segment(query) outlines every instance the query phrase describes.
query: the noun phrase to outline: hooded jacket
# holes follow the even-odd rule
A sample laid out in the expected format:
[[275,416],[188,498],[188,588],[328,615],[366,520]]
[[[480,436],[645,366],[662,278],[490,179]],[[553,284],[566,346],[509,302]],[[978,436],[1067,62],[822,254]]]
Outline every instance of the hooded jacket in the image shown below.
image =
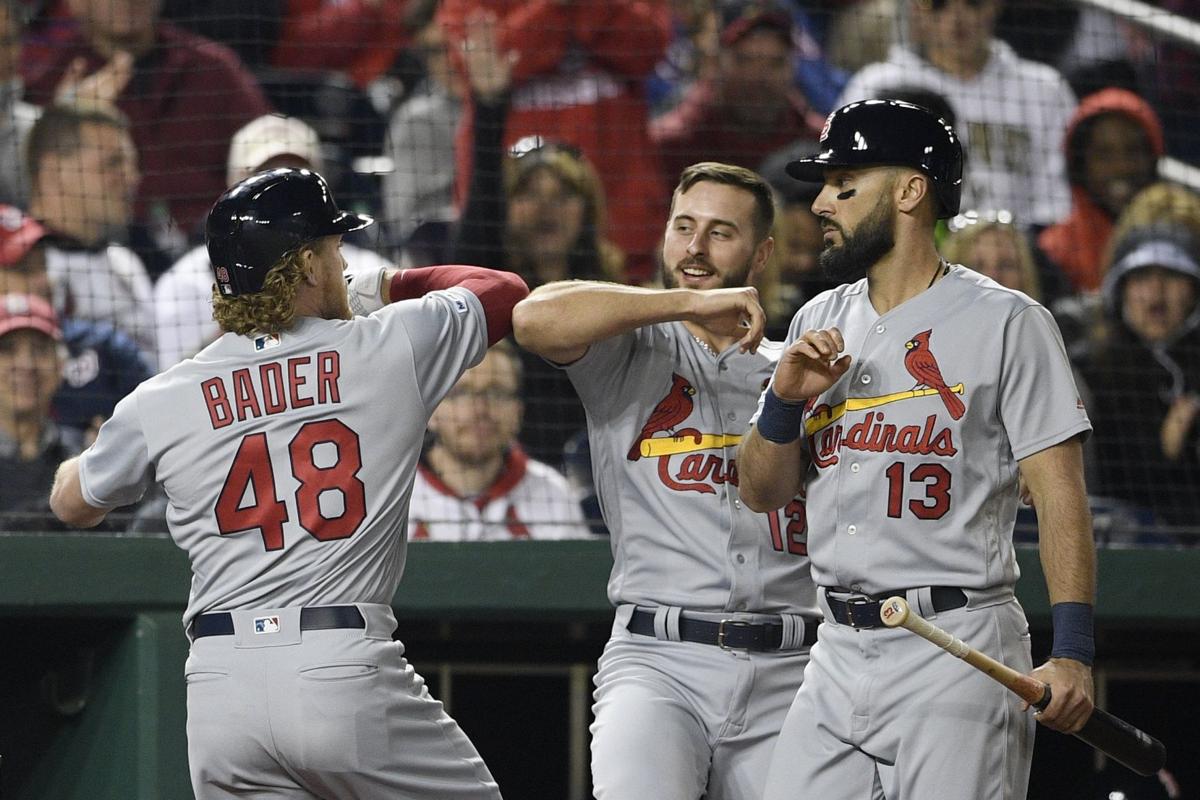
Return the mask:
[[1181,457],[1173,462],[1166,458],[1161,449],[1161,426],[1176,397],[1200,393],[1200,301],[1168,341],[1153,343],[1142,340],[1124,321],[1121,290],[1129,274],[1154,265],[1186,276],[1195,281],[1200,298],[1200,266],[1187,250],[1169,237],[1150,238],[1126,251],[1104,278],[1102,295],[1113,333],[1103,347],[1092,354],[1082,370],[1093,397],[1088,410],[1092,420],[1101,484],[1095,493],[1119,498],[1152,511],[1159,523],[1193,526],[1200,517],[1200,454],[1197,450],[1200,421],[1194,424]]
[[1114,219],[1092,196],[1084,184],[1084,134],[1090,126],[1083,123],[1105,114],[1118,113],[1132,119],[1145,133],[1157,160],[1165,151],[1162,125],[1153,109],[1139,96],[1124,89],[1106,88],[1083,99],[1069,123],[1064,139],[1064,148],[1072,197],[1072,210],[1065,219],[1045,229],[1038,237],[1038,247],[1062,272],[1076,291],[1096,291],[1100,289],[1104,254],[1115,223]]

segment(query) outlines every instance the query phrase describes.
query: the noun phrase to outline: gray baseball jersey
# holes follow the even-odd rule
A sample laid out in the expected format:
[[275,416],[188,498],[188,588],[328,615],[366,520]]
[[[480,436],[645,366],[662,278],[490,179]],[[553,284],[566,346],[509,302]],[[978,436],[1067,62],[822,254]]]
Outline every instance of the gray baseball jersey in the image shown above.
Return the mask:
[[781,350],[778,344],[764,341],[755,355],[739,354],[735,347],[717,356],[703,348],[680,322],[649,326],[592,345],[585,356],[566,368],[587,413],[594,479],[601,508],[610,532],[614,561],[608,589],[610,602],[679,606],[699,610],[815,614],[815,594],[809,577],[805,508],[800,498],[781,510],[765,514],[752,512],[739,501],[734,453],[754,410],[758,391],[770,377]]
[[807,449],[811,462],[808,486],[813,572],[818,586],[841,586],[868,593],[912,586],[1011,587],[1018,576],[1011,536],[1018,504],[1018,460],[1091,429],[1056,323],[1043,306],[968,269],[956,265],[933,287],[880,317],[869,302],[865,280],[820,295],[796,313],[788,334],[788,345],[809,329],[840,328],[853,361],[849,371],[828,391],[807,405],[804,416]]
[[404,568],[406,518],[423,435],[431,411],[464,371],[481,360],[486,350],[486,322],[477,297],[466,289],[450,289],[386,307],[371,316],[345,321],[305,318],[284,335],[251,337],[226,334],[195,356],[145,382],[121,402],[79,464],[83,495],[89,504],[107,509],[139,500],[151,477],[163,485],[168,498],[167,521],[175,542],[189,554],[194,575],[185,623],[204,611],[359,602],[390,604]]
[[[806,479],[812,533],[810,544],[815,580],[838,600],[905,589],[910,603],[953,635],[1025,673],[1032,668],[1028,625],[1011,591],[1018,575],[1011,538],[1018,499],[1018,460],[1090,430],[1057,327],[1043,306],[966,268],[954,266],[930,288],[881,316],[871,306],[865,280],[821,294],[798,312],[787,335],[789,344],[810,329],[840,328],[853,363],[837,384],[805,406],[804,423],[810,466]],[[852,627],[832,620],[825,592],[819,597],[827,615],[801,687],[780,733],[763,795],[766,800],[819,797],[829,800],[856,800],[881,789],[886,797],[993,800],[1025,796],[1033,747],[1033,718],[1020,710],[1020,700],[978,671],[903,630]],[[959,593],[966,605],[935,604],[931,586]]]
[[[454,287],[383,308],[371,316],[346,321],[304,318],[280,336],[226,334],[196,355],[142,384],[121,402],[79,464],[83,498],[95,507],[110,508],[136,501],[152,478],[163,485],[168,500],[167,519],[174,541],[189,554],[194,576],[184,624],[210,612],[230,612],[227,634],[195,636],[187,663],[189,767],[198,799],[267,796],[384,798],[429,796],[499,800],[499,790],[467,737],[427,690],[392,636],[397,624],[390,606],[405,564],[407,513],[423,435],[432,410],[467,368],[481,361],[486,349],[486,316],[476,295]],[[305,626],[302,612],[356,606],[366,628]]]
[[[737,492],[736,447],[780,353],[779,345],[764,341],[756,354],[740,354],[735,347],[717,355],[698,343],[681,322],[652,325],[593,345],[568,371],[587,412],[594,479],[615,555],[608,596],[618,608],[596,678],[592,748],[593,787],[598,800],[651,797],[661,800],[732,800],[760,796],[775,739],[804,673],[809,651],[797,643],[784,650],[759,652],[723,650],[711,644],[680,641],[676,632],[681,617],[752,622],[780,622],[798,634],[800,613],[815,617],[816,601],[807,560],[807,520],[802,497],[767,515],[745,509]],[[635,605],[652,607],[662,634],[640,635],[627,630]]]

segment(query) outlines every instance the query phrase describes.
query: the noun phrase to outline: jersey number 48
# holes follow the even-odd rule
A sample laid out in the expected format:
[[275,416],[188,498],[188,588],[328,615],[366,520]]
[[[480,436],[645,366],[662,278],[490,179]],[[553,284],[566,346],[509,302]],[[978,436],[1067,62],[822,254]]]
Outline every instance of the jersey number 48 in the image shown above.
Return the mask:
[[[366,516],[365,486],[357,476],[362,464],[358,435],[338,419],[329,419],[303,424],[288,445],[291,472],[299,483],[294,499],[301,527],[320,542],[351,537]],[[284,548],[284,523],[290,520],[288,505],[278,497],[266,432],[243,436],[216,503],[215,513],[219,531],[223,536],[260,529],[266,551]],[[341,514],[325,517],[320,504],[322,493],[338,491],[343,501]],[[317,466],[314,450],[321,444],[331,444],[337,455],[328,466]],[[248,489],[252,492],[253,503],[243,505]]]

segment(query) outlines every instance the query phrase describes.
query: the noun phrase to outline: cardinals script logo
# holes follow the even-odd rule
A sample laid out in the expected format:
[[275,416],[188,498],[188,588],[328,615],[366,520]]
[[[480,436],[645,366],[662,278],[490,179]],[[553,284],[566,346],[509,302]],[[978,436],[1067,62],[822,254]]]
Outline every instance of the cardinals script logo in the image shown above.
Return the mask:
[[[697,390],[687,379],[675,373],[666,395],[657,403],[626,455],[629,461],[638,461],[644,458],[657,458],[658,476],[665,486],[675,491],[693,491],[708,494],[716,493],[712,484],[737,483],[734,459],[726,460],[723,454],[702,451],[722,451],[727,447],[736,447],[741,438],[741,434],[703,433],[695,427],[684,427],[684,423],[693,412]],[[684,455],[677,465],[672,464],[672,456]]]
[[[657,476],[662,485],[673,492],[694,492],[704,495],[716,495],[718,485],[739,485],[735,458],[725,456],[726,448],[736,448],[742,437],[740,433],[702,433],[698,428],[685,426],[695,408],[696,388],[683,376],[673,372],[670,388],[650,413],[627,454],[630,463],[655,458]],[[766,514],[773,550],[799,556],[807,555],[807,516],[802,492],[783,507]],[[760,389],[765,389],[769,379],[764,379]]]
[[[937,397],[946,414],[953,420],[960,420],[967,410],[962,398],[965,392],[964,383],[948,384],[930,347],[932,329],[916,333],[905,344],[904,367],[916,382],[912,389],[868,397],[851,397],[836,405],[812,404],[806,410],[805,430],[809,438],[814,462],[820,468],[838,463],[838,452],[843,448],[863,451],[886,452],[953,457],[957,452],[951,427],[939,427],[937,414],[928,414],[920,424],[897,424],[887,421],[884,410],[873,410],[880,407],[926,397]],[[837,422],[849,412],[868,411],[864,418],[846,428]]]

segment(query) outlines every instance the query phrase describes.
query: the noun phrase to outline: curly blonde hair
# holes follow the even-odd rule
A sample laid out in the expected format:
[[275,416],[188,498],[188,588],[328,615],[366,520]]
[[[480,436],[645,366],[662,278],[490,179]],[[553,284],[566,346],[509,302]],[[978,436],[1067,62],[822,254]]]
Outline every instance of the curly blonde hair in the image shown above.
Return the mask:
[[255,333],[278,334],[292,327],[295,319],[295,299],[298,288],[305,275],[299,255],[306,248],[311,247],[311,243],[283,256],[267,273],[262,290],[256,293],[228,297],[220,294],[215,284],[213,288],[213,317],[223,330],[242,335]]

